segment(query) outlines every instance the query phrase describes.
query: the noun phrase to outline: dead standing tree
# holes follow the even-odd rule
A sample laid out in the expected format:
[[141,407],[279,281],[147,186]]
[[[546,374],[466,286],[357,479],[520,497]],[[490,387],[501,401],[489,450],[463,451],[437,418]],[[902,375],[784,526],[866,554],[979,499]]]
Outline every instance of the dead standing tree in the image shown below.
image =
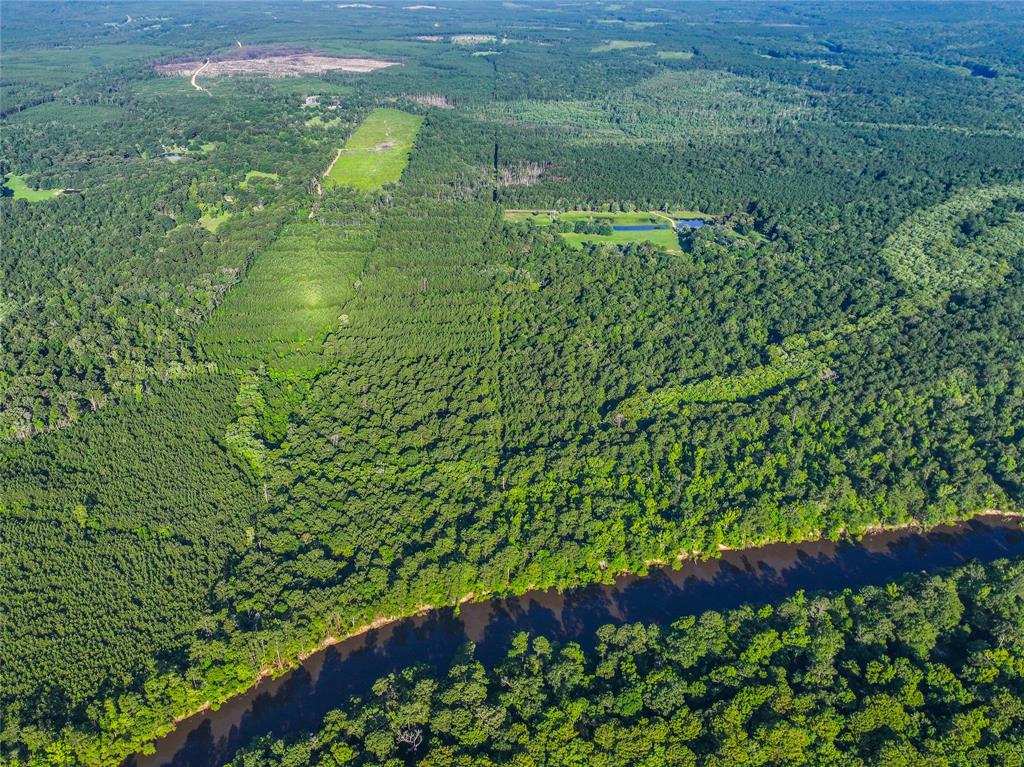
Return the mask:
[[396,736],[396,740],[398,744],[405,744],[411,746],[412,750],[416,751],[423,741],[422,728],[402,728]]

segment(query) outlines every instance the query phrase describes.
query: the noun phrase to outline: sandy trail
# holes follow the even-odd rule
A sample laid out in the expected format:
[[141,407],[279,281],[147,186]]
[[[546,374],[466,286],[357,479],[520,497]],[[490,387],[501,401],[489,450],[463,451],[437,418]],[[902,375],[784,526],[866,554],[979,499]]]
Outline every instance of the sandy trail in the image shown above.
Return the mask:
[[330,173],[334,166],[340,158],[343,152],[343,148],[339,148],[334,158],[331,162],[327,168],[323,173],[324,178],[328,177]]
[[191,84],[196,90],[207,93],[208,95],[212,95],[208,90],[198,84],[196,81],[197,76],[210,65],[210,59],[208,59],[191,75]]

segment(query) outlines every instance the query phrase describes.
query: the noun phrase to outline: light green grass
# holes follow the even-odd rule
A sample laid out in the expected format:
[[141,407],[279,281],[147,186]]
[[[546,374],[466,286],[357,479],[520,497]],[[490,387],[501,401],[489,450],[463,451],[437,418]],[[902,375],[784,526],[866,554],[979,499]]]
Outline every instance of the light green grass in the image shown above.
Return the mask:
[[560,235],[566,242],[573,246],[582,248],[586,244],[599,244],[606,243],[618,245],[647,242],[651,243],[666,250],[678,253],[681,252],[677,233],[671,228],[643,231],[616,231],[609,235],[604,235],[564,233]]
[[226,211],[216,215],[205,213],[199,218],[199,224],[214,234],[219,229],[221,225],[230,219],[234,215],[231,211]]
[[342,122],[341,118],[337,117],[333,117],[325,120],[322,115],[316,115],[305,122],[306,127],[316,127],[326,129],[339,126]]
[[23,199],[32,202],[50,199],[62,194],[62,190],[58,189],[46,190],[30,188],[26,183],[27,175],[11,175],[6,177],[5,182],[6,188],[10,190],[14,199]]
[[390,109],[377,109],[369,115],[347,141],[338,158],[327,175],[327,183],[366,190],[375,190],[398,181],[407,164],[417,134],[423,122],[424,117]]
[[275,173],[251,170],[246,173],[244,180],[239,183],[239,188],[246,189],[252,180],[265,179],[275,181],[279,181],[279,175]]
[[648,41],[624,40],[610,40],[601,45],[591,48],[591,53],[601,53],[645,48],[653,46],[655,43]]
[[657,57],[664,60],[689,60],[694,57],[694,53],[691,51],[658,51],[656,54]]
[[609,235],[566,233],[559,234],[567,243],[580,248],[589,243],[607,243],[619,245],[644,242],[649,242],[672,252],[681,253],[678,234],[671,226],[671,218],[708,218],[706,214],[695,211],[674,211],[667,213],[652,211],[619,212],[581,211],[570,211],[562,213],[540,209],[524,210],[506,210],[503,214],[505,220],[511,223],[523,223],[530,221],[539,225],[550,225],[559,221],[571,223],[582,221],[597,223],[607,223],[613,226],[644,225],[662,225],[667,228],[643,231],[616,231]]

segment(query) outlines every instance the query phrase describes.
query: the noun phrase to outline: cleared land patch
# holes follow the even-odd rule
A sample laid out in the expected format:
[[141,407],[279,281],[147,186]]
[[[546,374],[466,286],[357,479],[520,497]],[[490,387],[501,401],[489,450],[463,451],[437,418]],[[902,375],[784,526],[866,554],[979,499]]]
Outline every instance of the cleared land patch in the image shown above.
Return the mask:
[[691,51],[658,51],[656,54],[657,57],[664,60],[689,60],[693,58],[695,54]]
[[379,59],[329,56],[308,52],[271,52],[262,54],[257,53],[244,57],[203,60],[187,59],[158,64],[154,68],[160,75],[192,78],[200,70],[203,78],[245,75],[257,75],[275,77],[296,77],[309,74],[320,74],[330,71],[365,73],[400,65],[400,62]]
[[459,46],[473,46],[488,43],[493,43],[497,39],[495,35],[485,34],[459,34],[451,36],[450,40],[452,44]]
[[679,225],[680,220],[695,220],[699,223],[711,217],[701,212],[689,210],[664,212],[656,211],[617,212],[581,211],[558,212],[554,210],[534,209],[511,209],[504,212],[505,220],[514,223],[531,222],[541,226],[555,225],[559,227],[561,237],[569,244],[580,247],[590,243],[608,243],[620,245],[633,243],[648,242],[675,253],[682,253],[679,241],[679,228],[692,228],[687,225]]
[[26,184],[27,174],[20,175],[10,175],[5,178],[4,188],[10,191],[11,195],[14,199],[23,199],[32,202],[51,199],[63,193],[62,189],[34,189]]
[[1005,270],[1008,259],[1024,251],[1024,184],[1009,184],[962,191],[940,204],[917,212],[904,222],[887,241],[881,253],[899,281],[929,297],[937,297],[954,290],[980,287],[994,280]]
[[275,182],[279,180],[279,175],[276,173],[259,171],[255,170],[251,170],[246,173],[243,181],[239,182],[239,188],[246,189],[251,182],[263,179]]
[[325,120],[322,116],[317,115],[306,121],[305,124],[308,127],[316,127],[326,129],[340,126],[342,122],[340,117],[333,117]]
[[214,234],[219,229],[221,225],[230,219],[234,214],[230,211],[223,211],[225,212],[215,213],[206,212],[199,218],[199,224]]
[[328,185],[349,187],[366,190],[374,190],[398,181],[407,163],[417,134],[424,120],[422,116],[391,109],[378,109],[371,113],[351,136],[325,174]]

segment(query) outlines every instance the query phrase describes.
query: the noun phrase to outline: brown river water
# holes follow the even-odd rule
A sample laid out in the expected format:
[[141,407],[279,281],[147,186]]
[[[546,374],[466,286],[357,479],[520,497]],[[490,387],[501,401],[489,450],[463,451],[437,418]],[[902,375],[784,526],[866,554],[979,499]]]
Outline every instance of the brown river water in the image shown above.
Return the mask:
[[647,576],[623,575],[607,586],[594,585],[559,593],[553,590],[530,592],[519,597],[464,604],[459,610],[444,608],[395,622],[340,642],[307,658],[299,667],[276,679],[267,679],[213,711],[205,711],[181,722],[177,729],[156,743],[156,754],[129,759],[124,767],[215,767],[229,761],[239,748],[266,734],[278,736],[317,728],[326,712],[344,705],[351,695],[365,694],[376,679],[410,664],[425,663],[443,671],[467,641],[476,643],[476,657],[485,663],[503,658],[515,633],[522,631],[589,646],[598,626],[636,622],[668,624],[684,615],[778,601],[798,591],[832,590],[882,584],[910,573],[937,570],[975,560],[985,562],[1024,555],[1024,533],[1017,519],[986,515],[967,522],[922,531],[904,530],[869,533],[860,541],[814,541],[723,552],[718,560],[683,562],[680,568],[655,568]]

